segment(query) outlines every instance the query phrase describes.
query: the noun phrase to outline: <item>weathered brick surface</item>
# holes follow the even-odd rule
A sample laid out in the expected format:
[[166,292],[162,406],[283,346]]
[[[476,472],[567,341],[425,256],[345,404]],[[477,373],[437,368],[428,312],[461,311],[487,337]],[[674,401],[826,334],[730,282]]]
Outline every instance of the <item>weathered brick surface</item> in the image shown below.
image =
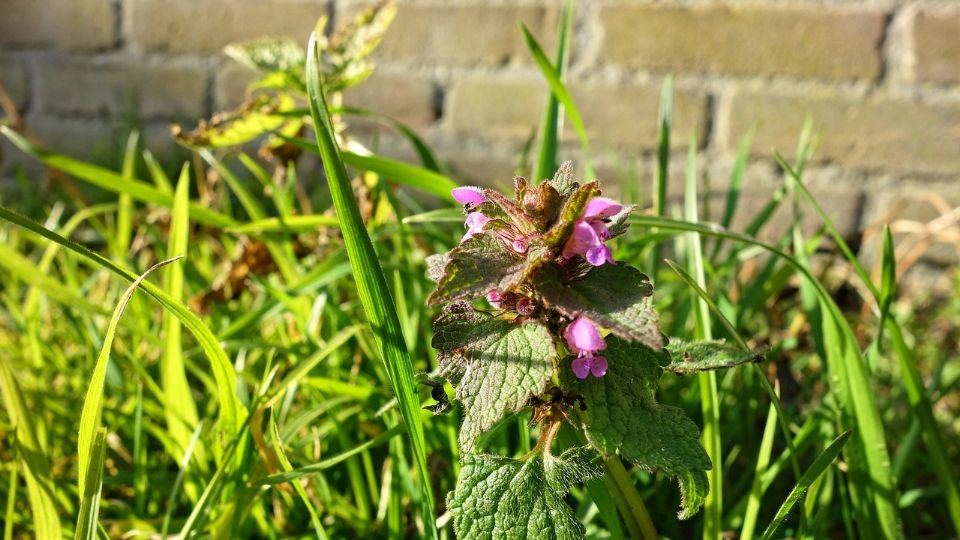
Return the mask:
[[218,53],[228,43],[262,37],[291,37],[305,43],[318,18],[328,12],[328,0],[317,0],[124,0],[125,38],[130,43],[145,50],[187,53]]
[[247,97],[247,86],[257,78],[257,72],[232,60],[227,62],[215,73],[213,87],[213,106],[217,112],[233,108],[244,102]]
[[877,77],[881,68],[880,45],[883,34],[885,16],[883,12],[817,7],[799,8],[751,6],[747,7],[700,5],[688,7],[632,6],[618,3],[604,7],[600,15],[605,34],[601,54],[603,62],[650,70],[770,75],[775,74],[809,77],[847,79]]
[[52,47],[71,50],[92,50],[112,47],[116,43],[114,2],[110,0],[3,0],[0,4],[0,45],[19,47]]
[[195,118],[206,114],[205,103],[209,76],[204,69],[164,64],[155,65],[131,60],[91,62],[76,58],[60,58],[37,62],[37,104],[42,112],[59,116],[119,116],[134,112],[146,119],[157,118],[164,119]]
[[919,79],[943,83],[960,83],[960,8],[946,12],[920,11],[915,17],[911,35],[915,44],[916,74]]
[[363,83],[346,91],[344,95],[344,105],[367,109],[396,119],[413,126],[422,127],[431,124],[436,116],[435,106],[436,86],[430,78],[412,74],[381,72],[375,73]]
[[[617,85],[573,82],[569,84],[571,93],[579,109],[592,145],[626,149],[648,149],[656,146],[658,134],[657,118],[659,109],[661,89],[660,84],[634,85]],[[684,91],[674,91],[672,128],[675,135],[672,140],[676,146],[687,145],[691,134],[696,134],[699,141],[703,141],[706,118],[706,97],[703,93]],[[565,135],[572,140],[576,136],[570,123],[565,122]]]
[[545,105],[548,88],[545,82],[533,76],[521,78],[516,77],[510,78],[504,77],[493,79],[485,77],[466,77],[455,82],[447,99],[447,113],[450,118],[450,123],[455,131],[494,137],[527,138],[537,126]]
[[793,153],[806,116],[811,115],[822,136],[815,157],[853,167],[936,172],[957,172],[960,167],[960,108],[955,105],[936,105],[923,102],[880,98],[862,100],[821,93],[802,95],[763,93],[742,91],[735,96],[731,111],[730,132],[725,138],[730,150],[751,128],[756,127],[753,149],[767,154],[773,148],[790,157]]
[[28,94],[27,70],[23,62],[12,55],[4,54],[0,54],[0,82],[13,102],[16,107],[21,110],[27,102]]
[[557,9],[539,6],[489,5],[472,5],[432,2],[424,5],[404,4],[400,6],[395,20],[376,54],[379,58],[399,59],[417,63],[451,63],[496,65],[514,61],[528,61],[529,54],[517,24],[521,20],[546,48],[553,42],[550,38],[556,31]]

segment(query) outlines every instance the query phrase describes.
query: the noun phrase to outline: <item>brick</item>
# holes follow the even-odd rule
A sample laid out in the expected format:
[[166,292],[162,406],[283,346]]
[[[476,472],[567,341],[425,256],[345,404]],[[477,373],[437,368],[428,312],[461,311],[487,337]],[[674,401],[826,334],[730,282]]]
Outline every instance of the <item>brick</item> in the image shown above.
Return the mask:
[[125,60],[104,62],[83,60],[78,58],[55,58],[38,63],[37,78],[38,104],[42,112],[59,116],[122,116],[135,111],[142,119],[192,119],[205,115],[208,74],[201,68]]
[[546,83],[536,77],[520,78],[507,78],[503,77],[491,78],[476,76],[459,79],[451,89],[448,103],[450,123],[455,131],[488,136],[525,139],[536,129],[545,106],[548,89]]
[[234,108],[242,104],[247,98],[247,86],[257,78],[257,72],[247,67],[229,60],[215,75],[213,89],[213,105],[216,111],[222,111]]
[[344,103],[349,106],[364,108],[393,118],[413,126],[423,126],[431,124],[436,118],[435,103],[436,87],[431,79],[414,74],[408,74],[375,72],[372,76],[358,85],[347,90],[344,94]]
[[27,73],[26,68],[20,60],[12,55],[0,54],[0,82],[18,110],[22,112],[27,102],[28,96],[28,90]]
[[113,0],[47,0],[42,2],[34,0],[3,0],[0,19],[0,44],[13,46],[36,47],[52,47],[69,50],[93,50],[109,48],[116,44],[115,25],[116,17]]
[[839,79],[877,79],[881,70],[880,48],[886,16],[878,10],[868,11],[814,7],[807,8],[743,7],[702,5],[687,7],[630,6],[615,4],[601,8],[600,18],[605,33],[600,56],[605,63],[658,71],[682,71],[729,74],[778,75]]
[[[657,121],[659,109],[661,88],[658,83],[640,86],[581,83],[570,83],[569,88],[583,119],[589,139],[594,146],[605,146],[630,149],[649,149],[656,147],[658,134]],[[673,98],[672,130],[674,134],[672,141],[676,147],[687,146],[691,132],[696,134],[699,141],[703,141],[704,129],[706,118],[706,96],[700,93],[675,90]],[[575,139],[575,133],[570,123],[565,123],[565,136],[570,140]]]
[[378,58],[401,59],[413,62],[494,65],[506,64],[512,61],[529,62],[529,54],[521,33],[517,27],[518,21],[524,22],[544,47],[549,47],[557,24],[557,10],[540,6],[488,5],[451,5],[443,3],[431,3],[423,5],[404,4],[399,6],[397,15],[376,53]]
[[912,32],[915,45],[915,72],[918,79],[942,83],[953,83],[960,82],[960,11],[955,10],[950,12],[936,13],[921,11],[917,14],[913,22]]
[[128,42],[145,50],[194,53],[219,53],[226,44],[263,37],[289,37],[305,44],[319,17],[328,13],[330,3],[325,0],[204,0],[127,0],[124,7],[124,32]]
[[44,115],[30,114],[25,121],[44,147],[54,152],[64,154],[85,161],[104,163],[111,161],[113,157],[121,155],[123,146],[126,142],[126,133],[121,133],[118,125],[105,119],[94,119],[58,118]]
[[922,172],[960,173],[960,107],[881,97],[863,99],[847,98],[825,93],[808,93],[802,96],[780,92],[776,94],[742,91],[734,96],[730,117],[730,133],[723,137],[728,151],[733,151],[738,141],[756,126],[753,149],[768,155],[772,148],[792,157],[806,116],[811,116],[821,136],[814,159],[867,169],[884,168]]

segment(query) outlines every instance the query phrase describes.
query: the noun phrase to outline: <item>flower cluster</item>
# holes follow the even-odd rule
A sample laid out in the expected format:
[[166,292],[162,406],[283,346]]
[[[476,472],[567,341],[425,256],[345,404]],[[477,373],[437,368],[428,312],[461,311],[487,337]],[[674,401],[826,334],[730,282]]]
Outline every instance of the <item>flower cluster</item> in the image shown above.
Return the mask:
[[[595,196],[587,200],[580,215],[575,218],[568,236],[562,243],[554,259],[559,263],[569,266],[580,264],[582,260],[592,267],[615,263],[610,248],[605,244],[612,236],[607,222],[624,210],[623,204],[604,197]],[[571,364],[572,371],[581,380],[589,376],[602,377],[606,374],[608,365],[606,358],[595,353],[607,348],[600,327],[588,318],[580,315],[567,324],[562,334],[571,353],[576,355]],[[483,205],[491,201],[484,189],[472,186],[465,186],[452,189],[452,197],[463,206],[467,214],[465,222],[466,231],[461,240],[461,244],[480,234],[488,231],[488,226],[495,218],[484,213]],[[486,300],[495,309],[514,312],[521,317],[528,317],[536,313],[537,303],[527,296],[513,292],[493,289],[486,293]],[[527,241],[523,236],[506,232],[501,227],[496,233],[516,254],[525,254],[528,249]],[[524,205],[543,209],[542,195],[525,192]]]

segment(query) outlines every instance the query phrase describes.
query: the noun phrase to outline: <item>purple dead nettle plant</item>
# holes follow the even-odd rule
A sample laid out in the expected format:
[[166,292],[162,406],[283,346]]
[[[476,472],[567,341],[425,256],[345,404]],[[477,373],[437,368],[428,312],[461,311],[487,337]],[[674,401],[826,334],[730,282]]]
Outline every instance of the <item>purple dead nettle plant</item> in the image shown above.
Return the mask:
[[[584,530],[562,498],[572,485],[600,474],[600,456],[620,456],[637,465],[678,478],[682,494],[681,519],[695,514],[707,494],[710,460],[700,444],[698,428],[680,409],[656,403],[655,392],[664,369],[681,374],[730,366],[757,358],[720,342],[689,343],[665,338],[658,329],[658,318],[650,300],[654,289],[646,275],[613,257],[610,242],[627,231],[627,218],[634,208],[602,196],[598,181],[576,183],[569,161],[550,179],[532,186],[522,177],[515,178],[513,199],[488,188],[459,187],[452,194],[464,207],[466,232],[453,250],[428,258],[429,274],[437,283],[428,303],[444,306],[434,323],[433,345],[438,354],[438,368],[433,378],[449,381],[464,415],[459,435],[463,466],[455,491],[447,498],[459,538],[481,538],[490,535],[581,538]],[[508,416],[532,409],[532,422],[540,425],[538,445],[519,460],[480,452],[482,435]],[[564,422],[570,424],[587,444],[553,455],[554,438]]]

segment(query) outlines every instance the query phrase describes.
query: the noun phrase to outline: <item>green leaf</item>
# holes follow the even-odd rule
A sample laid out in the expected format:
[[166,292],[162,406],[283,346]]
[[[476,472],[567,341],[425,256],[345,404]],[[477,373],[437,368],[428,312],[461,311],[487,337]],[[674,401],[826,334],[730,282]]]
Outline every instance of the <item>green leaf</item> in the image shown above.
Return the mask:
[[324,82],[329,91],[340,91],[360,83],[372,73],[374,65],[367,59],[377,47],[395,17],[397,6],[391,2],[385,2],[378,6],[368,8],[360,12],[351,23],[339,30],[327,42],[321,35]]
[[494,538],[520,538],[540,540],[572,540],[584,538],[584,527],[578,522],[574,513],[564,500],[564,496],[573,484],[582,482],[600,474],[599,468],[587,458],[589,450],[574,448],[557,457],[546,454],[537,454],[524,461],[489,455],[464,455],[456,489],[448,498],[448,506],[453,514],[454,529],[459,540],[474,540]]
[[435,332],[432,344],[437,350],[439,369],[456,387],[456,397],[464,406],[464,420],[459,437],[461,449],[468,452],[473,450],[477,437],[501,419],[506,413],[520,410],[525,407],[530,398],[543,393],[552,378],[554,362],[557,352],[549,330],[541,323],[532,320],[516,323],[474,310],[470,305],[461,302],[453,304],[435,322]]
[[228,148],[243,144],[264,135],[278,130],[291,119],[281,114],[294,108],[293,98],[285,94],[270,96],[261,93],[235,110],[217,114],[209,121],[201,120],[197,128],[186,133],[176,128],[174,136],[177,141],[189,147],[212,148]]
[[705,471],[713,465],[700,443],[698,427],[679,408],[658,404],[655,399],[655,393],[662,370],[661,366],[669,363],[668,352],[655,351],[641,344],[628,342],[616,337],[607,337],[607,348],[602,352],[610,364],[605,377],[577,380],[569,369],[564,369],[562,376],[565,386],[583,397],[586,408],[580,416],[590,442],[606,456],[617,453],[640,466],[652,471],[657,470],[678,478],[683,498],[680,518],[685,519],[693,515],[702,504],[709,488]]
[[[561,107],[555,95],[552,91],[549,95],[540,130],[540,143],[536,167],[532,179],[535,183],[547,178],[545,176],[556,169],[556,158],[558,142],[563,125],[563,117]],[[559,77],[563,78],[569,57],[569,37],[572,32],[573,10],[573,0],[568,0],[564,5],[564,9],[560,24],[554,67]]]
[[263,38],[255,40],[227,45],[224,49],[225,54],[236,61],[250,68],[265,74],[282,73],[290,85],[303,91],[305,87],[303,70],[306,59],[305,50],[295,41],[290,39]]
[[501,290],[501,283],[511,281],[518,275],[522,274],[527,265],[525,259],[505,246],[503,241],[493,234],[484,233],[475,235],[460,244],[448,253],[448,261],[437,287],[428,299],[429,304],[435,304],[468,298],[475,298],[494,289]]
[[613,334],[632,341],[638,341],[654,349],[662,349],[663,339],[658,327],[658,317],[650,302],[653,289],[648,277],[635,268],[622,264],[606,264],[590,270],[586,277],[565,284],[561,268],[555,265],[549,265],[543,268],[535,278],[534,285],[544,304],[572,318],[583,315],[601,326],[609,329]]
[[553,178],[547,182],[556,189],[560,195],[565,197],[571,194],[579,186],[575,180],[572,162],[568,160],[562,163],[555,173]]
[[80,473],[85,479],[85,491],[81,492],[80,508],[74,536],[75,540],[92,540],[96,538],[97,527],[103,475],[103,468],[107,442],[107,429],[101,426],[96,431],[91,450],[91,457],[86,470]]
[[666,348],[673,358],[671,362],[665,369],[678,374],[686,374],[704,371],[731,368],[749,362],[760,362],[764,360],[764,354],[750,351],[745,351],[739,345],[729,344],[720,340],[696,341],[691,342],[672,338]]

